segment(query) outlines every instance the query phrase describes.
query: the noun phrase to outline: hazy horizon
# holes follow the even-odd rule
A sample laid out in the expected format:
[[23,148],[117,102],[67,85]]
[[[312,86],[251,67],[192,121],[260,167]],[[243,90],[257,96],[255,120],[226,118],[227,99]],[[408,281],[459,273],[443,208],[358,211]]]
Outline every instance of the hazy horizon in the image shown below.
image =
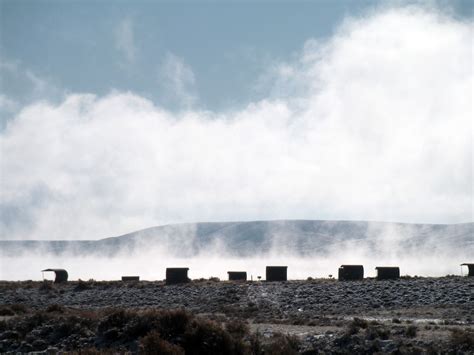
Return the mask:
[[363,264],[366,268],[366,275],[374,276],[376,266],[396,265],[400,267],[404,275],[439,276],[459,273],[459,264],[470,260],[471,250],[474,245],[474,224],[440,225],[419,225],[367,222],[307,221],[261,221],[257,222],[238,222],[171,225],[151,228],[114,238],[106,238],[94,241],[35,242],[23,241],[0,241],[0,256],[3,262],[0,279],[39,279],[38,269],[61,267],[67,269],[72,279],[79,278],[117,279],[118,274],[135,273],[146,279],[158,279],[163,278],[165,268],[176,266],[190,266],[190,276],[195,278],[216,276],[226,280],[226,272],[230,270],[243,270],[252,275],[263,272],[266,265],[288,265],[290,279],[334,275],[339,264]]

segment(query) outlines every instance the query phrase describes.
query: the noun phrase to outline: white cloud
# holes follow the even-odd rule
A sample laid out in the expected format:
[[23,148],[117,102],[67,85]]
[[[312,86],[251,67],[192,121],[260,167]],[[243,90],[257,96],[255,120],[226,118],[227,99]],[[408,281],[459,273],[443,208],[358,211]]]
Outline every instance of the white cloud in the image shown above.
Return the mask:
[[185,63],[183,59],[168,51],[161,66],[160,66],[158,75],[159,83],[163,88],[166,95],[166,99],[183,107],[189,107],[196,103],[197,99],[197,95],[195,89],[195,76],[190,66]]
[[[59,105],[39,103],[24,108],[1,135],[1,170],[2,238],[85,239],[110,236],[162,223],[194,221],[290,218],[395,220],[413,222],[457,222],[473,220],[472,25],[413,8],[387,10],[360,20],[347,21],[335,35],[325,43],[308,42],[297,61],[283,64],[275,78],[275,94],[240,111],[211,113],[194,110],[173,114],[132,93],[116,93],[103,97],[88,95],[71,95]],[[172,56],[171,77],[179,88],[194,83],[193,75],[181,61]]]
[[137,51],[135,43],[133,25],[133,21],[129,18],[121,20],[115,31],[115,43],[116,49],[122,53],[128,63],[134,62],[136,57]]

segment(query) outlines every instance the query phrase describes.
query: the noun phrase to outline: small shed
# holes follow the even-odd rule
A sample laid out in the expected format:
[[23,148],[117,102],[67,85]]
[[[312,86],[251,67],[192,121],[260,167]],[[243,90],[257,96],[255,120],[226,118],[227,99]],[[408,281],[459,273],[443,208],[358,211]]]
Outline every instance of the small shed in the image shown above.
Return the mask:
[[125,282],[134,281],[139,281],[140,279],[140,277],[138,276],[122,276],[121,280]]
[[471,277],[474,276],[474,263],[464,263],[460,265],[463,266],[467,266],[468,268],[468,275],[466,275]]
[[229,282],[230,281],[246,281],[247,279],[247,272],[243,271],[228,271]]
[[338,279],[341,280],[362,280],[364,276],[364,270],[363,265],[341,265],[338,271]]
[[375,268],[377,271],[377,275],[376,279],[379,280],[396,279],[400,278],[400,268],[398,267],[379,266]]
[[[55,274],[55,278],[54,283],[60,283],[67,282],[68,278],[68,274],[66,270],[64,269],[53,269],[49,268],[51,269],[46,269],[42,270],[43,274],[45,272],[54,272]],[[43,277],[44,279],[44,274]]]
[[287,266],[267,266],[266,269],[266,281],[287,281]]
[[186,283],[191,281],[188,277],[188,272],[189,268],[167,268],[166,271],[166,284],[173,284]]

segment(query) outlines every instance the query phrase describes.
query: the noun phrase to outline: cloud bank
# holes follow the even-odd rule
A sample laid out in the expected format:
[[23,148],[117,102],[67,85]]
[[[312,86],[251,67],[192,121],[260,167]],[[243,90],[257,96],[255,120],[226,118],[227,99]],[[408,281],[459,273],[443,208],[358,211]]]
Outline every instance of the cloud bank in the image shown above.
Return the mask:
[[[215,112],[187,109],[178,113],[168,111],[133,93],[114,92],[102,97],[86,94],[70,94],[59,104],[39,101],[22,109],[1,134],[0,230],[2,239],[93,239],[116,235],[154,225],[178,222],[294,218],[317,219],[359,219],[435,223],[453,223],[473,220],[473,110],[472,23],[463,23],[435,12],[412,7],[385,10],[363,18],[347,20],[332,37],[323,42],[309,40],[293,62],[276,65],[263,76],[272,86],[267,98],[250,104],[242,110]],[[185,76],[176,80],[190,80],[186,67]]]

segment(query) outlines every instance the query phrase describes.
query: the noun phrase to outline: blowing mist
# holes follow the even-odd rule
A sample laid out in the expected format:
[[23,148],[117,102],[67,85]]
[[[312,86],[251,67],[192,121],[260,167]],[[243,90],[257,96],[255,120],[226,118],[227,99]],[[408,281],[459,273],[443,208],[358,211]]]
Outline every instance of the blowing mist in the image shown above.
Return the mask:
[[[474,242],[473,222],[472,24],[431,7],[407,6],[381,8],[358,17],[347,17],[327,39],[308,39],[291,60],[272,61],[258,77],[256,85],[264,97],[226,110],[209,110],[200,105],[193,71],[183,58],[170,53],[162,70],[173,80],[172,94],[184,103],[180,110],[170,110],[138,93],[115,89],[104,95],[68,92],[58,100],[37,99],[13,113],[0,133],[1,159],[0,209],[1,253],[0,280],[39,279],[44,267],[68,268],[72,279],[117,279],[123,274],[137,274],[147,280],[163,279],[166,266],[190,266],[190,278],[217,276],[225,280],[227,270],[245,270],[254,277],[261,276],[266,265],[288,265],[288,278],[299,279],[334,276],[340,263],[364,264],[367,276],[373,276],[375,265],[398,265],[403,274],[434,276],[459,273],[459,264],[472,257]],[[130,23],[123,28],[132,38]]]

